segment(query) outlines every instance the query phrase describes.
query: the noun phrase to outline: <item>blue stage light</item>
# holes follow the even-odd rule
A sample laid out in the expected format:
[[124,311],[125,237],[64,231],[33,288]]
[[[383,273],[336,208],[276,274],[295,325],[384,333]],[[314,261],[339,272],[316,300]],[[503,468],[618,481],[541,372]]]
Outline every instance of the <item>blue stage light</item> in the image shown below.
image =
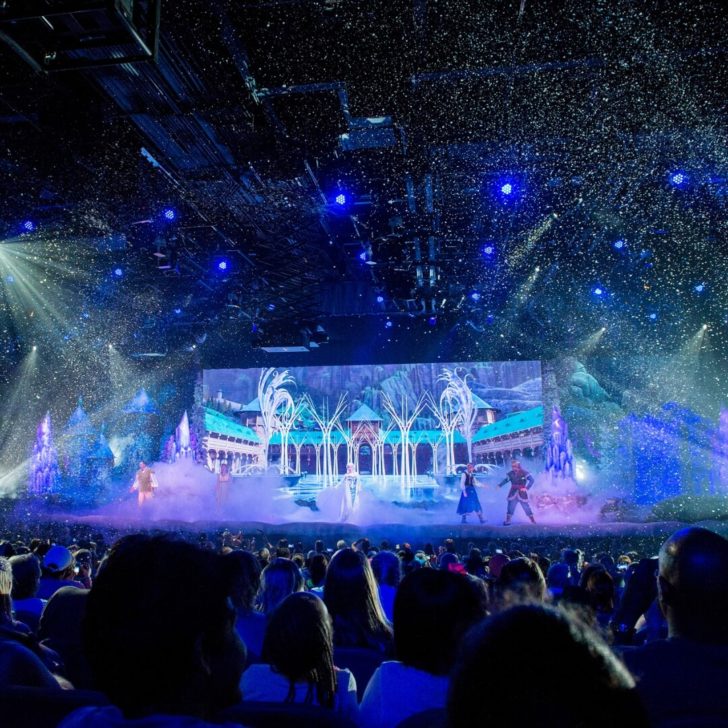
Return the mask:
[[470,296],[471,298],[474,302],[478,302],[481,298],[481,294],[479,292],[475,291],[476,292],[472,292]]
[[366,251],[362,251],[358,256],[361,261],[366,261],[367,259],[367,255]]
[[116,268],[115,268],[113,272],[114,276],[119,278],[123,276],[124,272],[122,268],[118,267]]
[[624,248],[626,244],[624,240],[620,239],[615,241],[613,245],[615,249],[620,250]]
[[174,313],[178,315],[179,315],[182,313],[182,309],[178,307],[174,309]]
[[385,323],[385,327],[387,328],[391,328],[393,327],[393,323],[391,320],[387,320]]
[[172,208],[167,208],[163,211],[163,215],[165,219],[169,221],[173,221],[176,217],[176,211]]
[[688,182],[688,175],[683,171],[675,171],[670,173],[669,178],[670,184],[676,187],[680,187],[684,185]]
[[343,206],[346,204],[347,200],[346,195],[342,193],[340,193],[335,197],[335,201],[337,205]]
[[658,317],[657,313],[654,313],[654,312],[650,314],[649,313],[649,318],[654,321],[654,319],[655,321]]
[[494,245],[489,243],[484,246],[483,251],[484,255],[488,256],[492,256],[495,252],[495,247]]
[[703,293],[706,287],[704,283],[700,283],[696,285],[695,284],[694,290],[698,293]]
[[376,298],[376,302],[381,304],[382,303],[383,303],[385,299],[384,298],[382,295],[378,295]]
[[225,271],[228,269],[229,265],[227,260],[220,260],[217,265],[218,269],[221,271]]
[[432,316],[428,317],[427,321],[428,325],[432,327],[436,326],[438,321],[437,316]]
[[595,286],[592,291],[595,296],[602,296],[604,293],[604,289],[599,286]]
[[15,279],[13,275],[10,274],[5,277],[6,282],[11,284],[15,282]]
[[513,186],[511,183],[507,182],[500,187],[501,192],[505,195],[511,195],[513,191]]
[[273,311],[277,308],[276,307],[275,303],[272,303],[272,302],[267,305],[267,310],[272,312]]
[[36,227],[35,223],[31,220],[27,220],[22,223],[22,229],[27,232],[31,232],[35,230],[37,228]]

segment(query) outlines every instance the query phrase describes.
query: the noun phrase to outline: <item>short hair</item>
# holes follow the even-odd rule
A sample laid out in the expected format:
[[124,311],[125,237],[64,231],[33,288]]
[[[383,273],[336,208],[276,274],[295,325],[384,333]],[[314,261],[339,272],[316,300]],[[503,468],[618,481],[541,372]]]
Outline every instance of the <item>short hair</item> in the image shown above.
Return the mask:
[[461,636],[474,624],[487,614],[487,600],[484,585],[465,575],[442,570],[421,569],[406,576],[399,585],[394,604],[394,634],[397,659],[405,664],[435,675],[446,675],[453,665]]
[[31,553],[13,556],[9,561],[12,568],[13,583],[12,592],[12,598],[15,600],[22,600],[34,597],[38,589],[41,572],[40,562],[35,555]]
[[249,612],[253,610],[255,605],[255,599],[260,587],[261,569],[256,557],[248,551],[238,550],[225,555],[224,562],[231,585],[231,596],[234,606],[238,609]]
[[[462,643],[463,648],[452,674],[448,700],[448,712],[451,728],[465,728],[493,724],[507,717],[517,716],[519,725],[576,727],[586,725],[606,728],[613,725],[648,726],[647,721],[631,675],[597,634],[577,618],[550,606],[533,604],[516,606],[481,622],[468,633]],[[495,698],[484,700],[483,689]],[[518,649],[518,645],[527,645],[528,650]]]
[[130,719],[154,712],[171,713],[208,714],[239,701],[239,682],[245,658],[245,649],[234,628],[235,612],[231,604],[221,557],[190,544],[161,536],[132,535],[122,538],[111,550],[89,593],[83,630],[84,645],[96,684]]
[[308,682],[309,689],[305,702],[313,702],[314,692],[318,704],[330,708],[334,706],[334,697],[336,693],[336,672],[333,659],[333,632],[331,620],[325,605],[319,597],[305,592],[297,592],[284,598],[269,616],[262,649],[262,660],[289,680],[289,690],[285,702],[293,702],[295,698],[295,682]]
[[541,602],[545,599],[547,591],[546,581],[539,565],[529,557],[519,557],[511,560],[503,566],[496,582],[497,591],[501,601],[506,604],[529,601]]
[[372,570],[378,584],[384,584],[390,586],[395,587],[399,584],[401,575],[400,562],[397,556],[393,553],[389,551],[383,551],[378,553],[372,558],[371,563]]
[[287,595],[300,591],[304,588],[304,580],[298,565],[289,559],[278,557],[261,572],[260,588],[258,600],[261,611],[266,614],[270,613]]

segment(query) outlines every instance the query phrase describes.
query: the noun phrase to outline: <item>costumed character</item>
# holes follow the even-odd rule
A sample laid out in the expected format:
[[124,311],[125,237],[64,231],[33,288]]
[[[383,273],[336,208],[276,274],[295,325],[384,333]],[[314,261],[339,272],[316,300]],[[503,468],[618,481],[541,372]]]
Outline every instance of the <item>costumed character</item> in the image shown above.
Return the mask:
[[503,525],[510,525],[514,512],[519,503],[532,523],[536,523],[529,501],[528,491],[533,486],[534,480],[530,473],[522,468],[519,461],[513,460],[511,463],[512,469],[507,473],[505,478],[498,484],[498,488],[510,482],[510,489],[507,498],[508,502],[506,519]]
[[217,479],[216,486],[216,502],[219,509],[227,502],[229,493],[229,488],[231,480],[231,476],[229,467],[227,463],[223,462],[220,467],[220,472]]
[[468,463],[467,467],[461,477],[461,494],[456,513],[461,515],[461,523],[467,523],[467,514],[475,511],[481,524],[485,522],[482,516],[482,507],[475,489],[476,485],[474,467],[473,463]]
[[138,504],[140,508],[146,500],[150,500],[153,496],[158,484],[153,471],[148,467],[144,461],[141,461],[132,486],[130,492],[137,491],[138,495]]

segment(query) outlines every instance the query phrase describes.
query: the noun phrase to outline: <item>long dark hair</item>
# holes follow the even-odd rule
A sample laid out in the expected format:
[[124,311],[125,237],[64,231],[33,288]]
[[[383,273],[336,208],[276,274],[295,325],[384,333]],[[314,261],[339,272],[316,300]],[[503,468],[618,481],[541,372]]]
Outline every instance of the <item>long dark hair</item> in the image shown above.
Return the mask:
[[304,588],[304,580],[300,570],[296,564],[289,559],[278,557],[262,570],[261,576],[260,589],[258,597],[259,610],[266,614],[270,613],[284,598],[290,594],[300,591]]
[[344,548],[334,554],[328,568],[324,585],[324,600],[333,620],[334,630],[334,640],[337,646],[356,647],[367,647],[387,652],[392,648],[392,630],[383,612],[375,579],[370,565],[365,555],[350,548]]
[[239,612],[248,613],[254,610],[256,596],[260,588],[261,576],[261,568],[256,557],[248,551],[233,551],[223,557],[223,562],[226,568],[228,577],[230,581],[231,597],[233,604]]
[[325,605],[318,596],[305,592],[297,592],[286,597],[270,614],[262,648],[262,661],[271,665],[272,669],[288,678],[290,687],[284,702],[295,702],[295,683],[304,681],[309,683],[305,703],[313,703],[314,694],[318,705],[333,709],[337,680],[333,659],[333,632],[331,619]]

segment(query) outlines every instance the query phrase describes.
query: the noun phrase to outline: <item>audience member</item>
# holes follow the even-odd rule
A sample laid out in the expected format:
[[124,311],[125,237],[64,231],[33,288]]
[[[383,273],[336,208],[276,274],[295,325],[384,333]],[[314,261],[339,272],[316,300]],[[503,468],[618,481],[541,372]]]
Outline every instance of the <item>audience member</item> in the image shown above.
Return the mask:
[[383,611],[372,569],[365,555],[350,548],[345,548],[336,552],[332,558],[327,571],[324,587],[324,600],[333,620],[334,628],[334,641],[337,646],[370,648],[385,655],[392,652],[392,629]]
[[725,688],[728,683],[728,540],[707,529],[693,527],[679,531],[666,540],[660,551],[657,585],[659,603],[667,621],[668,636],[633,649],[625,648],[623,657],[638,681],[638,686],[654,726],[675,724],[728,725],[728,693]]
[[600,637],[577,619],[547,605],[519,605],[485,620],[465,636],[461,655],[454,669],[447,703],[450,728],[464,728],[503,725],[578,727],[611,728],[619,724],[637,728],[648,724],[631,676]]
[[394,632],[397,661],[385,661],[375,671],[365,691],[361,707],[361,725],[382,728],[393,728],[401,721],[417,712],[444,706],[448,685],[448,674],[454,662],[461,638],[470,627],[486,615],[487,600],[483,582],[476,582],[463,575],[441,570],[422,569],[406,576],[401,583],[395,600],[394,621]]
[[260,661],[266,624],[265,615],[255,610],[255,602],[261,583],[261,571],[256,557],[248,551],[233,551],[224,556],[224,563],[230,580],[231,598],[233,605],[237,609],[236,628],[246,647],[248,664]]
[[16,555],[9,559],[12,570],[13,583],[11,596],[14,614],[17,619],[27,625],[33,632],[37,633],[41,614],[47,601],[36,597],[41,575],[40,562],[34,554],[27,553],[22,555]]
[[382,551],[372,558],[371,563],[372,570],[378,586],[378,591],[383,610],[388,621],[392,622],[394,613],[394,604],[397,588],[400,582],[400,562],[397,556],[393,553],[389,551]]
[[83,584],[74,579],[75,573],[73,555],[68,548],[58,545],[52,545],[42,558],[42,574],[37,594],[38,598],[47,600],[59,589],[65,586],[83,588]]
[[230,603],[228,584],[222,558],[190,544],[164,538],[137,535],[123,538],[113,547],[88,596],[84,632],[84,643],[97,688],[105,692],[115,706],[79,709],[65,720],[63,728],[84,728],[94,726],[183,725],[192,728],[208,725],[204,720],[240,699],[238,684],[245,659],[245,649],[234,628],[235,612]]
[[289,703],[301,703],[335,710],[354,720],[358,713],[355,678],[348,670],[339,670],[334,666],[332,622],[325,605],[321,599],[309,593],[299,592],[287,596],[270,614],[265,635],[262,658],[264,663],[250,666],[243,675],[240,684],[244,700]]
[[300,570],[294,562],[286,558],[278,557],[262,570],[260,581],[260,588],[258,596],[258,605],[261,612],[267,615],[290,594],[304,590],[304,580]]
[[528,602],[543,603],[547,595],[546,581],[537,563],[528,557],[520,557],[507,562],[500,570],[500,574],[495,583],[495,596],[498,609],[502,610],[515,604]]

